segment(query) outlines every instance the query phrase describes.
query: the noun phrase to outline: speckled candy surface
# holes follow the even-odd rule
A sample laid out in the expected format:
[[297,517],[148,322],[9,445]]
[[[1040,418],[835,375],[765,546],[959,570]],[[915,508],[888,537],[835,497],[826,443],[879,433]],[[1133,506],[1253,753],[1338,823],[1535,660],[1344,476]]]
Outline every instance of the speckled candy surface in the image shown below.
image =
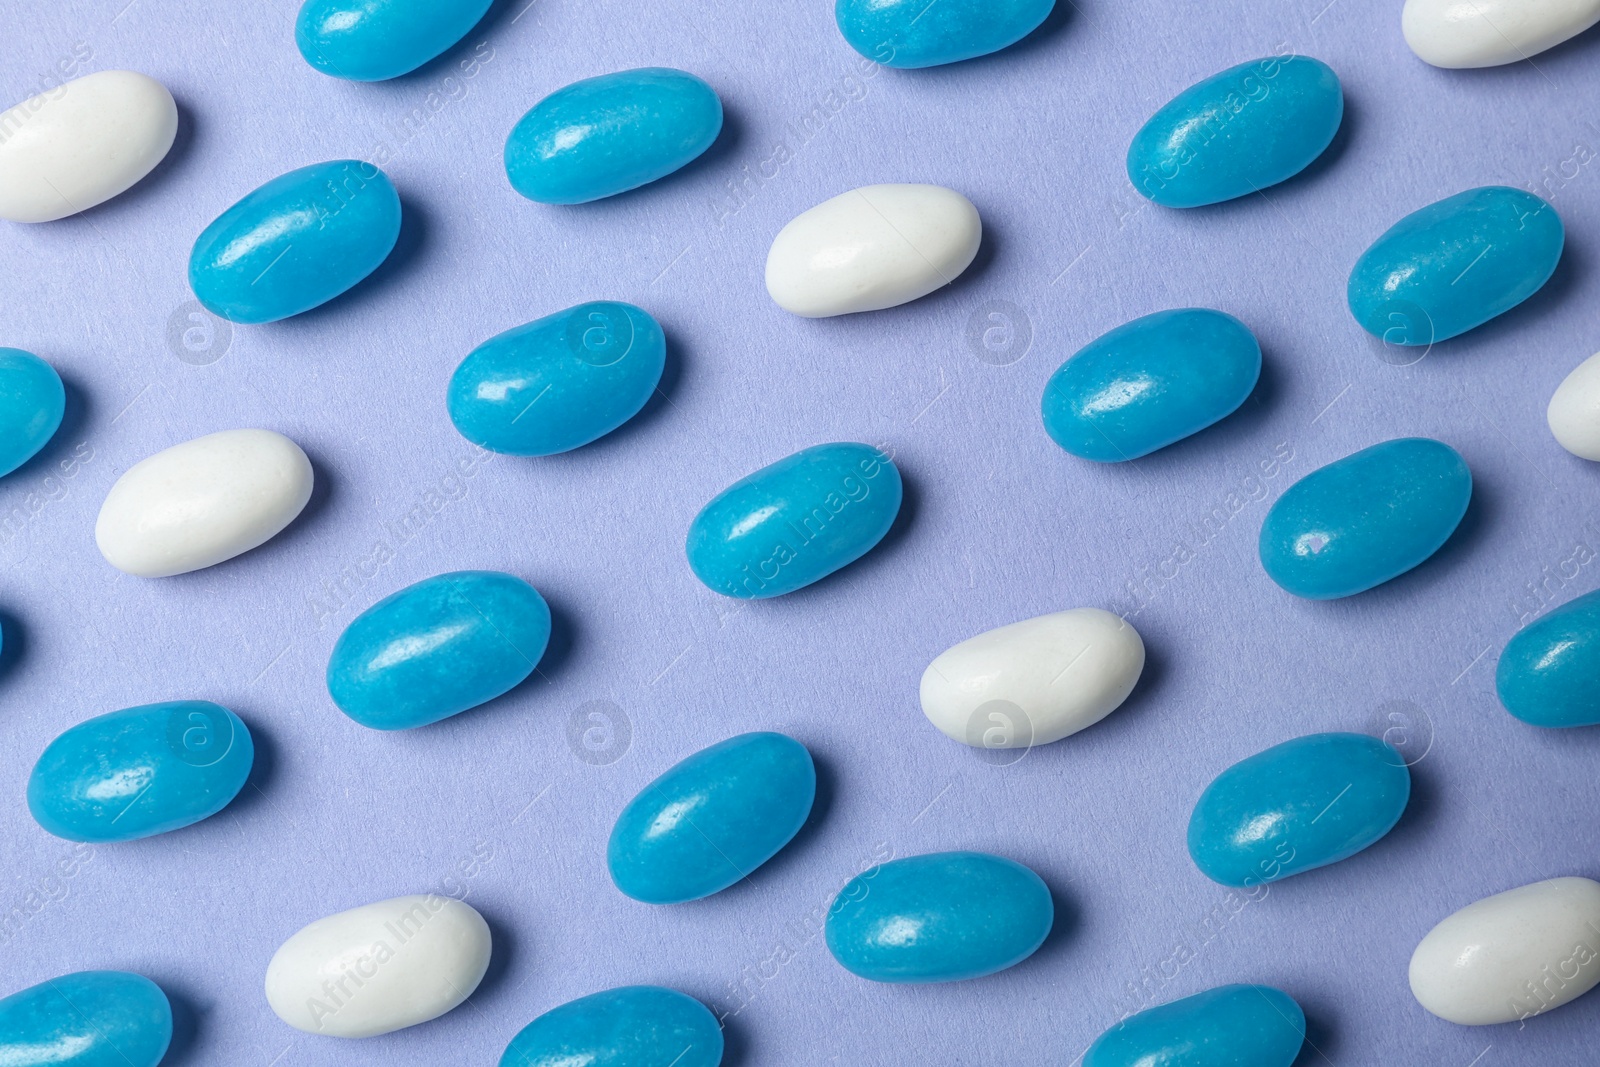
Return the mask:
[[540,1015],[515,1035],[499,1061],[500,1067],[682,1067],[715,1067],[722,1062],[724,1039],[719,1021],[701,1002],[674,990],[656,986],[630,986],[606,990],[567,1002]]
[[65,391],[60,377],[48,363],[29,352],[11,348],[0,348],[0,476],[11,473],[36,454],[53,436],[59,427],[65,410]]
[[898,68],[922,68],[961,61],[1005,49],[1036,29],[1054,9],[1055,0],[942,0],[936,5],[923,0],[836,0],[835,19],[843,38],[860,54],[886,66]]
[[301,54],[312,67],[331,76],[354,81],[377,81],[397,77],[416,69],[456,45],[489,9],[493,0],[305,0],[295,22],[295,42]]
[[59,976],[0,999],[0,1063],[10,1067],[157,1067],[165,1055],[173,1034],[172,1010],[167,997],[156,984],[139,975],[120,971],[85,971]]
[[1083,1067],[1292,1067],[1305,1041],[1305,1016],[1299,1005],[1286,993],[1269,986],[1234,984],[1215,988],[1139,1012],[1103,1033],[1083,1056]]

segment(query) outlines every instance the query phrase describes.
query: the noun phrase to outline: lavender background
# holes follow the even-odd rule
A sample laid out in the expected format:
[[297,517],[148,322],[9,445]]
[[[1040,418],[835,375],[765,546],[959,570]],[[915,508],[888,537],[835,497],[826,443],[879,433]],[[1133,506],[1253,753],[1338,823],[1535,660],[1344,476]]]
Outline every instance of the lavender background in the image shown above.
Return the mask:
[[[1306,1007],[1312,1039],[1300,1063],[1573,1063],[1592,1048],[1600,996],[1517,1027],[1462,1029],[1425,1014],[1405,983],[1410,949],[1439,918],[1478,897],[1551,875],[1596,874],[1599,732],[1543,732],[1509,718],[1492,695],[1497,651],[1526,619],[1597,584],[1596,468],[1561,452],[1543,424],[1548,395],[1597,338],[1600,43],[1592,34],[1509,68],[1446,73],[1416,61],[1399,35],[1399,4],[1355,0],[1067,0],[1036,35],[1000,55],[928,72],[865,69],[835,31],[829,3],[502,1],[458,48],[412,76],[376,86],[332,81],[303,64],[292,44],[293,4],[219,5],[176,0],[11,0],[0,39],[0,98],[19,102],[58,72],[137,68],[172,88],[183,122],[172,156],[132,192],[82,216],[36,227],[0,224],[0,343],[38,352],[69,382],[68,420],[46,453],[0,483],[0,843],[0,994],[79,968],[129,968],[158,980],[179,1011],[171,1065],[493,1064],[516,1029],[559,1002],[619,983],[672,984],[728,1015],[729,1064],[1066,1064],[1124,1012],[1235,980],[1280,985]],[[536,583],[555,607],[558,635],[536,678],[493,704],[431,728],[390,736],[358,728],[329,703],[321,673],[341,627],[382,595],[433,573],[467,567],[503,568]],[[1385,733],[1415,761],[1415,798],[1397,830],[1360,856],[1245,899],[1204,880],[1186,857],[1183,832],[1194,797],[1227,764],[1291,736],[1333,728]],[[193,237],[228,204],[282,170],[383,150],[406,209],[400,248],[372,279],[321,310],[262,328],[195,319],[184,271]],[[663,394],[618,434],[570,455],[530,461],[475,453],[445,418],[444,383],[465,352],[494,333],[585,299],[638,302],[662,321],[671,345]],[[748,883],[695,905],[656,909],[621,897],[604,873],[604,843],[615,814],[646,781],[698,747],[756,728],[789,731],[816,754],[822,787],[812,824]],[[76,852],[27,817],[22,788],[37,752],[69,724],[118,707],[180,697],[214,699],[239,711],[257,736],[259,767],[238,801],[209,822],[153,840]],[[877,858],[953,848],[989,849],[1034,866],[1059,896],[1057,929],[1033,960],[983,981],[919,988],[877,987],[839,969],[808,922],[848,878]],[[1569,245],[1554,280],[1522,308],[1421,358],[1363,335],[1343,306],[1345,275],[1362,248],[1407,210],[1489,182],[1540,190],[1568,223]],[[314,917],[429,888],[465,896],[494,927],[495,963],[471,1002],[432,1024],[361,1043],[300,1035],[270,1014],[260,984],[275,946]],[[1332,604],[1293,600],[1260,571],[1254,540],[1269,503],[1296,477],[1378,439],[1432,434],[1463,452],[1478,482],[1464,527],[1432,562],[1376,591]],[[1067,354],[1129,317],[1185,304],[1223,308],[1257,331],[1267,364],[1258,393],[1225,424],[1135,464],[1094,467],[1055,448],[1036,415],[1043,381]],[[710,594],[687,570],[681,540],[696,509],[735,478],[797,449],[834,439],[890,448],[910,487],[904,517],[885,544],[842,574],[776,602],[739,605]],[[1081,604],[1127,611],[1151,650],[1145,677],[1126,706],[1095,728],[1003,767],[945,739],[920,716],[916,681],[938,651],[985,628]],[[1335,146],[1307,174],[1253,199],[1182,214],[1143,204],[1121,164],[1131,134],[1169,96],[1227,65],[1289,49],[1327,60],[1345,80],[1348,114]],[[282,430],[313,456],[319,488],[304,517],[268,546],[214,569],[156,582],[119,576],[95,551],[92,520],[117,474],[158,448],[239,425]],[[767,243],[790,216],[849,187],[888,180],[945,183],[977,203],[987,228],[978,263],[952,288],[901,309],[828,321],[791,318],[769,302],[760,279]],[[598,204],[557,210],[520,200],[500,169],[504,134],[535,100],[575,78],[641,65],[677,65],[708,78],[727,103],[728,131],[702,161],[654,187]]]

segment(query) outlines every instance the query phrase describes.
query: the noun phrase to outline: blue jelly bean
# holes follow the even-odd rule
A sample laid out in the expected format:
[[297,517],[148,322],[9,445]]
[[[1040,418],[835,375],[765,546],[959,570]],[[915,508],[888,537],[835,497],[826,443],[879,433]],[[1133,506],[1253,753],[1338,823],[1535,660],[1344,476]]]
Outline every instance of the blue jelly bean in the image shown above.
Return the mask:
[[632,986],[611,989],[570,1001],[540,1015],[514,1037],[499,1061],[500,1067],[714,1067],[721,1063],[725,1042],[717,1018],[700,1002],[675,990],[653,986]]
[[1030,956],[1043,942],[1054,922],[1053,900],[1047,886],[1032,870],[1008,859],[979,852],[948,852],[909,857],[874,866],[845,885],[832,903],[825,925],[825,943],[838,962],[855,975],[885,983],[929,983],[975,978],[1013,966]]
[[637,414],[655,391],[664,368],[665,340],[659,324],[645,311],[625,303],[593,302],[579,305],[501,333],[474,349],[457,368],[450,382],[446,404],[455,427],[466,439],[495,452],[527,456],[551,455],[580,447],[614,430]]
[[803,745],[781,733],[759,732],[739,735],[700,751],[671,767],[642,790],[623,810],[612,831],[606,856],[613,883],[629,897],[652,904],[672,904],[703,898],[735,884],[777,853],[799,830],[809,815],[815,795],[816,777],[812,759]]
[[1291,1067],[1299,1054],[1306,1034],[1303,1010],[1289,995],[1269,986],[1236,984],[1218,987],[1135,1014],[1102,1034],[1086,1052],[1081,1067]]
[[383,599],[353,620],[336,642],[326,672],[327,689],[337,706],[354,721],[374,729],[400,731],[433,723],[486,702],[512,689],[531,674],[547,647],[551,631],[551,615],[546,601],[531,585],[514,576],[496,571],[461,571],[442,574],[417,582]]
[[1042,398],[1042,418],[1050,438],[1071,454],[1102,462],[1131,461],[1208,427],[1237,409],[1255,387],[1261,369],[1261,351],[1252,333],[1236,319],[1219,311],[1192,308],[1164,311],[1133,320],[1099,337],[1067,360],[1049,379]]
[[174,830],[200,821],[222,810],[241,790],[253,765],[254,747],[248,727],[229,710],[212,702],[185,700],[136,706],[91,718],[65,731],[48,745],[33,768],[27,787],[27,803],[34,818],[48,832],[64,839],[100,843],[132,840]]
[[1459,335],[1515,307],[1538,291],[1553,273],[1564,247],[1564,226],[1554,207],[1532,193],[1510,187],[1481,187],[1456,194],[1407,215],[1378,238],[1358,259],[1348,279],[1347,298],[1352,315],[1365,330],[1393,345],[1424,346]]
[[1218,203],[1253,193],[1297,175],[1325,151],[1341,124],[1344,104],[1340,81],[1332,69],[1316,59],[1300,56],[1273,56],[1237,65],[1191,86],[1158,110],[1134,137],[1127,154],[1127,171],[1136,191],[1162,207],[1189,208]]
[[1224,770],[1204,791],[1193,809],[1187,835],[1189,854],[1202,873],[1220,884],[1240,887],[1272,882],[1345,859],[1383,838],[1401,817],[1410,795],[1410,774],[1402,754],[1381,739],[1353,733],[1322,733],[1292,739],[1243,760]]
[[493,0],[305,0],[296,19],[295,36],[300,55],[314,68],[328,75],[349,80],[368,82],[395,78],[418,68],[458,43],[486,13]]
[[528,199],[549,204],[577,204],[604,198],[653,182],[684,167],[711,146],[721,130],[724,110],[716,93],[706,82],[683,71],[667,68],[647,68],[617,72],[575,82],[545,97],[521,118],[508,137],[503,158],[512,188]]
[[36,454],[55,434],[64,416],[65,396],[63,384],[55,370],[42,359],[26,351],[10,348],[0,348],[0,476],[11,473]]
[[1511,715],[1534,726],[1569,727],[1600,724],[1600,590],[1577,597],[1527,625],[1510,639],[1500,656],[1496,671],[1496,688],[1501,703]]
[[1002,50],[1035,30],[1052,11],[1056,0],[937,0],[836,0],[835,19],[845,40],[860,54],[883,65],[896,68],[921,68],[961,61]]
[[327,302],[360,282],[381,264],[397,242],[402,208],[394,186],[381,170],[366,162],[340,160],[307,166],[282,175],[261,186],[223,212],[197,238],[188,264],[189,283],[199,301],[215,314],[239,323],[265,323],[296,315]]
[[899,472],[887,455],[865,444],[835,443],[810,447],[761,469],[730,486],[702,509],[690,526],[686,549],[691,569],[706,586],[723,595],[745,599],[761,599],[789,593],[814,582],[858,559],[883,539],[898,513],[904,490]]
[[172,1038],[173,1022],[169,1000],[156,984],[139,975],[118,971],[85,971],[60,976],[0,999],[0,1063],[7,1067],[156,1067],[164,1057]]
[[1433,555],[1446,541],[1462,519],[1471,496],[1472,478],[1464,460],[1449,446],[1428,438],[1407,438],[1381,442],[1311,472],[1288,488],[1270,508],[1259,534],[1259,554],[1266,573],[1286,591],[1309,599],[1334,599],[1365,591],[1412,569]]

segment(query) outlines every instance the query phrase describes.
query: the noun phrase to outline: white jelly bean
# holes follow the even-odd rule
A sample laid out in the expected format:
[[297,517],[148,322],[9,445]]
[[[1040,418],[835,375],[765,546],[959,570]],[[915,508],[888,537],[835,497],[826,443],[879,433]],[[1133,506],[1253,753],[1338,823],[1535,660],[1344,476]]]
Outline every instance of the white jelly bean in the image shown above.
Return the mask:
[[1553,394],[1547,410],[1547,421],[1552,433],[1563,448],[1581,458],[1600,461],[1600,354],[1596,354],[1579,364],[1562,382]]
[[1474,68],[1501,65],[1526,59],[1579,34],[1600,21],[1600,0],[1406,0],[1402,15],[1402,29],[1408,45],[1418,57],[1435,66],[1449,68]]

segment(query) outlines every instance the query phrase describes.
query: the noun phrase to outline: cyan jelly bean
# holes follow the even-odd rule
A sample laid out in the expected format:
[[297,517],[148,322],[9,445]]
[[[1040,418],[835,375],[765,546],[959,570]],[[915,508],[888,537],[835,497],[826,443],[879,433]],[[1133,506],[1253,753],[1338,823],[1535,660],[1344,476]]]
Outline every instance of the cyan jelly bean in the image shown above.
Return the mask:
[[1192,308],[1159,312],[1133,320],[1099,337],[1067,360],[1046,383],[1041,406],[1045,429],[1053,440],[1070,454],[1101,462],[1126,461],[1146,455],[1212,425],[1237,409],[1254,389],[1261,370],[1261,349],[1251,332],[1239,320],[1216,310]]
[[901,858],[871,868],[847,883],[833,901],[825,923],[825,941],[839,964],[858,976],[884,983],[932,983],[981,977],[1016,965],[1037,950],[1053,926],[1053,901],[1047,886],[1031,869],[1008,859],[979,852],[948,852]]
[[614,884],[629,897],[652,904],[672,904],[703,898],[734,885],[778,852],[802,827],[811,810],[816,790],[815,766],[805,746],[781,733],[759,732],[739,735],[690,755],[650,783],[626,806],[615,824],[608,843],[607,864]]
[[169,1000],[156,984],[137,974],[118,971],[85,971],[59,976],[0,999],[0,1063],[8,1067],[157,1067],[167,1052],[174,1028]]
[[654,986],[632,986],[611,989],[572,1000],[540,1015],[514,1037],[499,1061],[500,1067],[575,1067],[579,1064],[610,1067],[717,1067],[723,1056],[724,1040],[718,1019],[700,1002],[675,990]]
[[956,62],[996,52],[1015,43],[1036,29],[1052,11],[1056,0],[940,0],[936,5],[923,0],[836,0],[835,18],[843,38],[860,54],[883,65],[898,68],[921,68]]
[[1288,995],[1270,986],[1235,984],[1218,987],[1137,1013],[1101,1034],[1083,1057],[1083,1067],[1291,1067],[1304,1044],[1305,1020],[1301,1007]]
[[336,642],[326,672],[327,689],[338,708],[361,725],[380,730],[399,730],[424,726],[473,708],[509,691],[530,675],[546,650],[551,632],[551,615],[546,601],[532,586],[515,576],[495,571],[463,571],[440,574],[418,582],[386,597],[354,619]]
[[253,766],[254,746],[248,727],[230,710],[208,701],[184,700],[137,706],[94,717],[68,729],[49,744],[36,762],[27,785],[27,803],[34,818],[45,830],[61,838],[94,843],[128,841],[166,832],[196,823],[222,810],[242,788]]
[[1425,346],[1460,335],[1510,310],[1537,292],[1553,274],[1564,247],[1564,226],[1555,208],[1539,197],[1521,189],[1495,186],[1469,189],[1408,214],[1378,238],[1358,259],[1348,279],[1347,299],[1352,315],[1365,330],[1391,345]]
[[1335,599],[1365,591],[1416,567],[1442,547],[1464,516],[1472,492],[1472,478],[1464,459],[1446,444],[1427,438],[1402,438],[1376,444],[1313,471],[1290,486],[1270,508],[1259,534],[1258,549],[1262,565],[1274,582],[1294,595],[1310,599]]
[[1502,704],[1511,715],[1534,726],[1569,727],[1600,724],[1600,590],[1577,597],[1526,625],[1510,639],[1499,658],[1496,670],[1496,690]]
[[402,208],[394,185],[379,168],[362,161],[340,160],[307,166],[279,176],[251,192],[220,215],[196,239],[187,271],[193,293],[208,310],[232,321],[251,324],[271,322],[299,314],[333,299],[363,280],[385,260],[398,240]]
[[1341,84],[1335,72],[1321,61],[1303,56],[1273,56],[1237,65],[1191,86],[1157,111],[1134,137],[1127,155],[1127,173],[1137,192],[1161,206],[1190,208],[1218,203],[1254,193],[1299,174],[1325,151],[1341,124],[1344,106]]
[[689,528],[686,549],[691,569],[708,588],[727,596],[745,599],[770,598],[800,589],[853,562],[874,547],[891,528],[903,498],[901,474],[887,455],[865,444],[835,443],[810,447],[761,469],[730,486],[702,509]]
[[677,171],[701,155],[716,139],[723,125],[723,108],[717,95],[708,83],[686,72],[668,68],[643,68],[604,75],[572,83],[544,98],[522,117],[508,136],[503,157],[512,188],[528,199],[547,204],[577,204],[612,196],[647,184]]
[[572,450],[608,434],[636,415],[654,393],[665,365],[665,340],[660,326],[647,312],[626,303],[590,301],[502,333],[476,347],[457,368],[449,384],[447,404],[451,420],[463,437],[491,451],[522,456],[545,456]]
[[1203,792],[1192,811],[1187,834],[1189,854],[1203,874],[1220,884],[1239,887],[1268,883],[1346,859],[1381,839],[1400,819],[1410,795],[1410,774],[1404,759],[1396,749],[1378,738],[1352,733],[1321,733],[1296,738],[1267,749],[1224,770]]
[[408,73],[447,51],[464,37],[489,9],[493,0],[307,0],[300,9],[295,26],[295,41],[302,56],[312,67],[332,77],[365,82],[386,80]]
[[40,451],[60,427],[65,408],[65,391],[60,377],[48,363],[29,352],[12,348],[0,348],[0,476],[11,473]]

